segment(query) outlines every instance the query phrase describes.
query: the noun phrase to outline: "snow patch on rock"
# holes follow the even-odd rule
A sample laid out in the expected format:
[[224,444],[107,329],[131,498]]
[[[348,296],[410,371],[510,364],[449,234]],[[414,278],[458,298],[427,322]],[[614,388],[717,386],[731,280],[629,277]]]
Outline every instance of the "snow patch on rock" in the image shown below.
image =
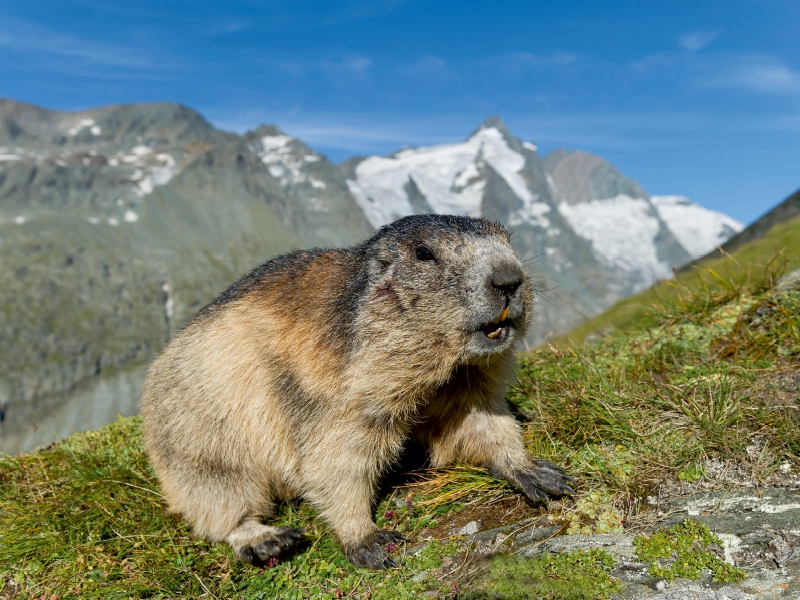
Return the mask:
[[147,146],[143,145],[136,145],[131,151],[133,155],[141,157],[152,153],[152,149]]
[[281,185],[292,185],[305,182],[309,182],[315,189],[325,189],[326,183],[308,176],[301,171],[305,164],[316,162],[321,158],[316,154],[299,154],[296,148],[291,147],[294,138],[282,134],[261,137],[261,151],[257,151],[263,163],[267,165],[271,175],[280,181]]
[[67,130],[67,136],[74,137],[84,129],[89,128],[91,134],[96,136],[102,134],[102,129],[97,125],[93,119],[82,119]]

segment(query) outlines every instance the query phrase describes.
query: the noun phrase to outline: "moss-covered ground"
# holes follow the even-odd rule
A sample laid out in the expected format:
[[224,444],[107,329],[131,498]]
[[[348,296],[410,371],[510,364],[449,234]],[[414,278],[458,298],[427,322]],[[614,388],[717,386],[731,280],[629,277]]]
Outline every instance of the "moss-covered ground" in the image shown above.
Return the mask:
[[711,570],[712,581],[720,583],[729,583],[743,580],[746,576],[744,571],[723,561],[718,555],[723,543],[720,538],[714,535],[707,526],[687,520],[668,529],[661,529],[648,536],[639,536],[634,540],[639,560],[650,562],[649,573],[654,578],[671,582],[677,577],[692,579],[699,579],[704,569]]
[[[121,419],[102,430],[74,436],[53,447],[26,455],[0,457],[0,598],[328,598],[481,597],[605,598],[618,589],[607,554],[594,553],[487,560],[475,554],[452,527],[468,518],[486,522],[530,516],[562,526],[562,533],[615,532],[647,514],[646,497],[666,483],[717,486],[709,465],[725,465],[757,484],[800,466],[800,287],[777,287],[778,260],[770,266],[748,268],[749,276],[718,286],[685,286],[650,316],[649,326],[603,337],[593,344],[577,347],[543,347],[524,356],[507,398],[519,416],[530,452],[565,466],[578,482],[576,497],[539,509],[525,506],[505,512],[515,492],[483,471],[462,466],[438,472],[420,472],[415,482],[391,489],[382,497],[375,514],[380,526],[400,528],[413,541],[396,551],[402,567],[386,573],[357,570],[347,562],[327,528],[306,503],[282,506],[278,522],[305,528],[309,540],[295,552],[264,568],[237,563],[228,547],[195,539],[184,521],[165,512],[156,479],[143,453],[139,418]],[[657,552],[656,537],[639,546]]]
[[475,583],[474,587],[463,594],[463,598],[472,598],[515,600],[585,600],[606,599],[613,593],[621,591],[624,586],[609,573],[615,565],[615,559],[607,552],[597,549],[591,549],[559,554],[544,554],[528,559],[503,556],[494,557],[485,572]]

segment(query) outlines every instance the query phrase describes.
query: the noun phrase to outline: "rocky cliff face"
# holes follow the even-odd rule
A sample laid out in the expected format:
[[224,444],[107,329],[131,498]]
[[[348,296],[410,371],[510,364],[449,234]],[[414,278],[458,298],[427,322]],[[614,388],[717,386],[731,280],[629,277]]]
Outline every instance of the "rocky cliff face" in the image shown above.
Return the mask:
[[[698,253],[685,240],[697,235],[680,226],[683,203],[653,200],[638,185],[598,157],[581,152],[556,151],[542,160],[534,144],[516,139],[498,117],[487,120],[463,143],[402,150],[386,157],[354,158],[338,166],[274,126],[264,126],[240,136],[217,130],[192,109],[173,104],[111,106],[78,113],[63,113],[0,99],[0,351],[0,441],[4,450],[15,450],[9,433],[37,420],[44,427],[57,427],[46,418],[69,398],[112,397],[112,376],[134,398],[136,365],[145,365],[187,319],[238,277],[270,257],[298,247],[350,245],[399,216],[432,212],[480,215],[503,222],[513,231],[513,241],[541,293],[529,344],[541,342],[549,334],[563,332],[621,298],[642,289]],[[711,212],[690,203],[693,222],[708,222]],[[729,219],[730,232],[738,225]]]

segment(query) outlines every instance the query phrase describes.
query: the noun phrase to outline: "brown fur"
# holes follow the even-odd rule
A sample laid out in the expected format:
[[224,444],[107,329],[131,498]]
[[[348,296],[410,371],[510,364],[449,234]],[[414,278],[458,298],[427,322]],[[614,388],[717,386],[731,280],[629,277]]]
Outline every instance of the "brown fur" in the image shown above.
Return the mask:
[[[299,252],[268,262],[238,282],[194,318],[151,366],[142,395],[146,449],[161,481],[170,510],[184,515],[201,537],[228,541],[241,559],[260,563],[298,541],[300,531],[266,525],[278,501],[301,496],[315,505],[334,530],[350,560],[358,565],[376,568],[395,565],[381,544],[402,539],[398,533],[379,530],[370,515],[380,475],[397,459],[406,440],[413,435],[428,446],[432,465],[442,466],[456,460],[487,467],[517,486],[534,501],[571,491],[558,467],[528,457],[518,427],[503,398],[512,369],[514,341],[523,335],[533,309],[530,286],[501,226],[483,220],[429,215],[404,219],[384,228],[364,244],[349,249]],[[495,318],[508,305],[509,323],[504,339],[493,341],[478,329]],[[420,260],[415,253],[421,245],[433,250],[436,260]]]

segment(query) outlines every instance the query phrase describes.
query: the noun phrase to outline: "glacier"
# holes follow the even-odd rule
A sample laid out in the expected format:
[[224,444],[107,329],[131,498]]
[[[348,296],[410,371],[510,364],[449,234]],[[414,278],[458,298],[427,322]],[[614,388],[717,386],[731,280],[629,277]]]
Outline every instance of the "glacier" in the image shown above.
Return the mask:
[[707,209],[682,196],[672,195],[659,196],[654,194],[650,199],[661,217],[679,241],[694,259],[704,256],[718,247],[737,233],[743,230],[744,224],[729,216],[719,212]]

